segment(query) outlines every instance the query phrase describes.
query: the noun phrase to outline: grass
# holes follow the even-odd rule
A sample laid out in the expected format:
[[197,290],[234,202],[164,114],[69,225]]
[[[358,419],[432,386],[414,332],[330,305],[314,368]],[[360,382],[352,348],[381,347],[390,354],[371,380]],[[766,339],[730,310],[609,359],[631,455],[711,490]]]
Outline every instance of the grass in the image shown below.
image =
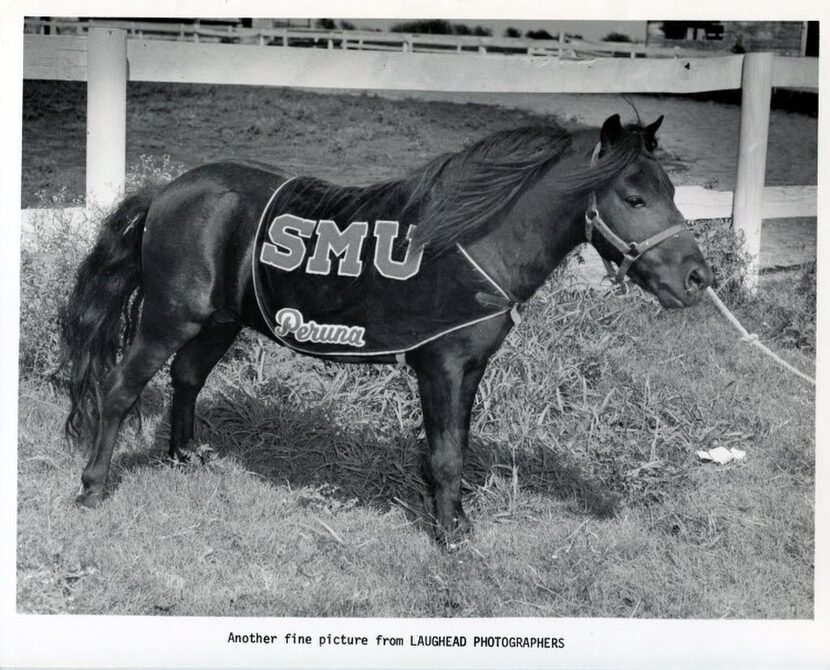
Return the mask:
[[[451,553],[436,547],[421,519],[425,491],[420,474],[424,442],[414,376],[407,368],[328,364],[294,354],[246,333],[210,377],[197,408],[198,456],[185,466],[165,462],[169,404],[167,373],[157,376],[142,396],[142,421],[128,420],[118,436],[111,496],[99,510],[83,511],[72,504],[85,458],[61,436],[68,402],[45,380],[57,357],[54,314],[89,239],[89,228],[71,232],[59,226],[60,236],[41,230],[22,258],[18,481],[18,611],[44,613],[269,616],[510,616],[712,618],[809,618],[813,615],[814,479],[814,392],[739,340],[710,304],[668,313],[637,291],[625,296],[570,290],[555,277],[530,302],[523,321],[492,360],[477,396],[464,481],[465,507],[477,531]],[[131,87],[128,147],[132,179],[164,178],[215,155],[231,131],[205,132],[232,105],[252,131],[232,139],[245,156],[264,146],[309,172],[334,177],[347,165],[366,164],[354,182],[395,172],[497,127],[534,120],[528,115],[472,105],[424,104],[282,92],[274,100],[282,145],[257,111],[249,89],[180,87],[175,101],[167,87]],[[722,227],[702,225],[698,233],[717,270],[722,294],[743,322],[794,364],[811,373],[815,354],[815,268],[765,277],[758,298],[745,299],[729,279],[740,261]],[[24,142],[24,202],[39,188],[54,190],[56,175],[82,175],[82,164],[39,139],[38,124],[54,125],[54,111],[27,120]],[[747,450],[746,460],[722,466],[700,462],[694,452],[719,445]],[[135,149],[151,131],[176,156],[176,160],[141,158]],[[66,87],[56,94],[38,88],[38,109],[65,104],[72,119],[78,103]],[[49,200],[73,201],[73,184]],[[201,129],[200,141],[186,144],[183,138]],[[311,125],[322,130],[310,141],[306,131]],[[187,112],[169,115],[184,99]]]
[[[644,298],[569,293],[552,282],[532,303],[525,320],[493,359],[475,404],[472,451],[465,470],[467,509],[476,526],[475,536],[453,553],[438,549],[418,520],[423,488],[419,472],[423,441],[413,375],[396,367],[338,366],[298,356],[248,335],[213,373],[200,402],[197,434],[202,457],[177,468],[163,462],[168,426],[166,380],[158,378],[143,396],[143,423],[131,422],[121,431],[112,496],[102,508],[83,512],[71,504],[84,458],[59,436],[67,404],[37,379],[22,379],[20,404],[18,603],[20,611],[131,614],[320,616],[613,616],[708,618],[804,618],[812,615],[813,487],[813,392],[738,343],[708,304],[669,315]],[[747,461],[720,467],[699,462],[694,451],[718,444],[746,449]],[[808,368],[810,356],[790,348],[788,358]]]

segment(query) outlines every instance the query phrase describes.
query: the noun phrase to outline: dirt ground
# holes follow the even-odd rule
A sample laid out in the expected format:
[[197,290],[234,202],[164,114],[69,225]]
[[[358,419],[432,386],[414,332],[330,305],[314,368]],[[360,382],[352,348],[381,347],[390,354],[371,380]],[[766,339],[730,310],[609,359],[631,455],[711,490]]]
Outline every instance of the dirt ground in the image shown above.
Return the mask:
[[[230,156],[259,159],[301,174],[312,174],[342,183],[364,183],[395,176],[443,151],[454,150],[497,129],[531,123],[542,123],[551,116],[567,124],[598,125],[614,111],[633,121],[635,111],[619,95],[487,94],[427,92],[354,93],[224,86],[131,83],[128,88],[127,159],[130,166],[137,164],[142,156],[169,156],[175,167],[186,168]],[[85,84],[72,82],[27,81],[24,86],[22,207],[56,204],[82,196],[85,170]],[[660,134],[662,163],[676,184],[697,184],[720,190],[734,190],[740,115],[739,106],[674,96],[627,96],[646,122],[665,114]],[[771,116],[767,172],[768,185],[817,184],[817,118],[773,109]],[[815,257],[815,219],[788,219],[765,222],[762,265],[788,265]]]
[[[661,115],[666,116],[658,136],[664,153],[661,162],[670,173],[675,184],[696,184],[719,190],[734,190],[740,123],[740,110],[738,106],[677,96],[630,95],[626,96],[636,108],[643,120],[649,123]],[[425,92],[382,92],[383,97],[394,99],[417,98],[421,100],[498,105],[543,115],[552,115],[559,119],[597,127],[612,113],[619,113],[624,119],[635,120],[635,112],[621,95],[595,94],[496,94]],[[773,109],[771,113],[767,169],[767,185],[815,184],[817,176],[817,118]]]
[[[644,121],[650,122],[662,115],[666,115],[659,134],[662,151],[661,161],[676,185],[699,185],[716,190],[735,190],[740,119],[740,108],[734,105],[675,96],[626,95]],[[618,112],[624,118],[635,119],[635,112],[622,96],[602,94],[490,94],[427,92],[383,92],[382,96],[394,99],[413,97],[423,100],[496,105],[555,117],[589,126],[599,126],[610,113]],[[767,185],[808,185],[817,183],[817,141],[818,119],[806,115],[778,110],[771,110],[766,179]],[[761,266],[765,268],[794,266],[816,258],[816,218],[792,218],[765,221],[762,231]]]

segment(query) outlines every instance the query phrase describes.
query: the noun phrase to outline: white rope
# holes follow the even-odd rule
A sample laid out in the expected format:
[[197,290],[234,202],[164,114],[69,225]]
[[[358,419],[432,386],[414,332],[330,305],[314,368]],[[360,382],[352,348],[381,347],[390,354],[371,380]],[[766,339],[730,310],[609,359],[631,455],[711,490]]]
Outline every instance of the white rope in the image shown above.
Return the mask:
[[781,366],[814,386],[816,384],[815,379],[802,372],[784,360],[779,356],[764,345],[759,339],[757,334],[748,332],[731,312],[724,304],[711,287],[707,287],[707,294],[717,308],[741,334],[741,341],[748,343],[755,346],[771,358]]

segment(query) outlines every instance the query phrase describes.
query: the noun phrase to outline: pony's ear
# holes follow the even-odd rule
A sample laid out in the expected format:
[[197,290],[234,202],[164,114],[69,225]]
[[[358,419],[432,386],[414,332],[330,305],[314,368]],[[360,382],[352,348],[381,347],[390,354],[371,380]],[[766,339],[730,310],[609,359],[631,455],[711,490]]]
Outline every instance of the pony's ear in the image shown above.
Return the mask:
[[614,145],[622,135],[624,133],[619,114],[615,114],[607,118],[601,129],[600,138],[601,148],[605,150]]
[[662,114],[656,121],[646,127],[644,130],[646,148],[650,151],[653,151],[657,146],[656,134],[662,123],[664,117]]

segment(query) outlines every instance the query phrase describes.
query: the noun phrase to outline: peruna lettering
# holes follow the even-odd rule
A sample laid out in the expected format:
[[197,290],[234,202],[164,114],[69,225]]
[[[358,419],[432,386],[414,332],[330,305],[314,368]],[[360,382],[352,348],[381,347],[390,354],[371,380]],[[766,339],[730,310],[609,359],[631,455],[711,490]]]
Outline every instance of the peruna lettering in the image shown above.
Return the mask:
[[364,335],[366,330],[362,327],[333,324],[319,324],[314,321],[304,321],[303,315],[297,309],[283,308],[275,314],[276,328],[275,332],[277,336],[284,337],[290,333],[299,342],[307,342],[346,345],[356,347],[365,347]]

